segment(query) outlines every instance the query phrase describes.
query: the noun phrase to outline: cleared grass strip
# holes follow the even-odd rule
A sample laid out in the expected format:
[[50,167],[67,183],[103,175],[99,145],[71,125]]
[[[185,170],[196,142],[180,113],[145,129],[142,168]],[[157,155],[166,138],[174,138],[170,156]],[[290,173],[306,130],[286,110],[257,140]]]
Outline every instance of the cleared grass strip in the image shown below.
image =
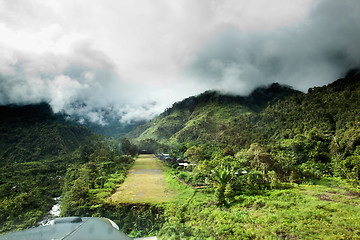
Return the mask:
[[125,203],[159,203],[164,202],[171,201],[176,193],[175,191],[169,188],[162,167],[162,163],[155,158],[153,154],[145,154],[139,156],[136,160],[133,166],[130,170],[125,181],[110,198],[114,201]]

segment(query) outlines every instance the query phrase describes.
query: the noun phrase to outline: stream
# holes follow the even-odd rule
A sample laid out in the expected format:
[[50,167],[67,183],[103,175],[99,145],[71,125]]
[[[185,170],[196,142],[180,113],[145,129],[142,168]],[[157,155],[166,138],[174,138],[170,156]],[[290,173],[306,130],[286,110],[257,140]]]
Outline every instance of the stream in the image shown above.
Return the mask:
[[43,226],[51,224],[52,220],[54,220],[57,216],[58,218],[60,214],[61,196],[58,197],[54,198],[55,202],[55,203],[52,208],[49,212],[47,216],[40,222],[39,223],[40,226]]

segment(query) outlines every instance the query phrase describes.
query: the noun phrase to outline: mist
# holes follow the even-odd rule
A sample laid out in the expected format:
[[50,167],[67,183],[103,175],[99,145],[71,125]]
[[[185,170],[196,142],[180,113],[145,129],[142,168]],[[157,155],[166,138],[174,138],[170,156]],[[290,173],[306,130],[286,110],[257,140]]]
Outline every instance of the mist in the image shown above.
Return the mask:
[[305,92],[309,88],[329,83],[343,76],[350,69],[360,67],[360,3],[356,0],[305,0],[287,1],[283,0],[269,1],[197,1],[183,0],[174,2],[162,0],[148,1],[118,1],[112,0],[100,1],[61,1],[57,2],[41,0],[27,1],[0,1],[0,104],[26,104],[47,101],[55,112],[64,112],[70,115],[79,115],[84,119],[103,125],[107,125],[104,110],[123,122],[152,119],[175,102],[210,89],[238,95],[246,95],[259,86],[277,82],[288,85]]

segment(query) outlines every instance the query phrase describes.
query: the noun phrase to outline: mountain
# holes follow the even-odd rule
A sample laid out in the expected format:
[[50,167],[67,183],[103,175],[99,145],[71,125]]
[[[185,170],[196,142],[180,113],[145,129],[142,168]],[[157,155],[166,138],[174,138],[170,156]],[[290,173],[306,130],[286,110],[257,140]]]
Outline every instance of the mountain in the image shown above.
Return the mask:
[[256,123],[262,128],[265,133],[275,139],[292,138],[299,134],[303,134],[315,129],[323,134],[336,136],[340,132],[359,125],[360,101],[360,75],[340,79],[326,86],[310,88],[307,94],[290,96],[282,101],[279,101],[270,106],[259,114],[259,119]]
[[270,183],[270,179],[277,179],[287,182],[301,182],[305,179],[320,177],[325,174],[342,177],[355,184],[360,184],[360,73],[353,72],[345,77],[325,86],[310,88],[307,93],[295,91],[288,87],[276,84],[254,90],[248,97],[230,96],[211,91],[184,100],[175,104],[154,120],[135,129],[127,135],[133,142],[137,142],[143,149],[149,146],[160,151],[164,149],[199,165],[196,171],[205,174],[221,164],[230,168],[245,169],[249,171],[260,171],[263,181]]
[[46,103],[35,104],[20,106],[14,105],[0,106],[0,119],[1,123],[0,130],[0,156],[1,162],[22,162],[33,161],[39,159],[68,153],[76,149],[85,142],[87,137],[93,135],[89,130],[83,127],[70,124],[65,121],[61,115],[55,115],[52,111],[50,106]]
[[174,103],[172,107],[168,109],[155,119],[150,122],[136,128],[126,136],[137,141],[143,141],[147,139],[152,139],[164,143],[182,143],[192,141],[214,140],[226,127],[240,116],[246,116],[257,113],[261,111],[272,102],[277,99],[281,99],[287,96],[302,93],[289,87],[275,83],[269,86],[257,88],[247,97],[222,94],[216,91],[207,91],[197,96],[187,98],[180,102]]
[[82,161],[80,152],[82,147],[90,142],[89,138],[94,135],[89,130],[83,127],[70,124],[64,119],[62,115],[57,115],[53,113],[51,107],[46,103],[41,103],[37,104],[0,106],[0,213],[0,233],[19,228],[23,228],[34,225],[43,219],[54,204],[54,197],[61,196],[61,179],[65,175],[67,168],[72,164]]

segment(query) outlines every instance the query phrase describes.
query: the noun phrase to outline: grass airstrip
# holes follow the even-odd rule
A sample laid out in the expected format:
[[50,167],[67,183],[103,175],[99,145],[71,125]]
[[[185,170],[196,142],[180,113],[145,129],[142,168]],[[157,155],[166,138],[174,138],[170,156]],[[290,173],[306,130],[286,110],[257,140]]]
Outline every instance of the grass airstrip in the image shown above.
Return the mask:
[[172,190],[166,180],[164,173],[164,167],[162,163],[151,154],[143,154],[136,159],[134,164],[129,171],[127,177],[125,181],[117,190],[111,197],[111,199],[118,202],[127,203],[159,203],[164,202],[171,201],[176,193],[176,192],[173,188]]
[[[156,235],[161,239],[360,239],[360,194],[357,188],[352,187],[344,180],[332,177],[327,177],[304,184],[289,184],[283,189],[265,189],[256,193],[244,192],[239,194],[225,207],[215,206],[214,192],[210,189],[193,189],[180,183],[170,176],[163,164],[152,155],[139,155],[129,172],[125,181],[111,197],[113,201],[120,203],[148,203],[152,204],[165,203],[158,205],[164,207],[167,221],[163,222],[151,222],[152,227],[159,223],[160,231],[156,231],[149,234]],[[139,229],[139,235],[144,235]]]

